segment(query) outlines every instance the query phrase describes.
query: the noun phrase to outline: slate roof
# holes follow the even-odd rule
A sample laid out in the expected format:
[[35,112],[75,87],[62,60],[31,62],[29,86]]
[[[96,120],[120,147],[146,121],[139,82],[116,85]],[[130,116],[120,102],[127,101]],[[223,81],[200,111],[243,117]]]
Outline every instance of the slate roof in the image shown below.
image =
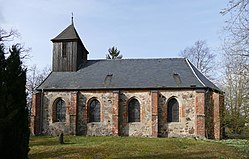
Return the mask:
[[50,41],[54,41],[69,40],[80,40],[80,38],[73,24],[70,25],[63,31],[57,36]]
[[52,72],[42,84],[38,88],[38,90],[44,89],[45,90],[80,90],[103,89],[152,89],[179,88],[210,88],[215,90],[220,91],[218,87],[216,86],[203,75],[188,60],[184,58],[163,58],[161,59],[126,59],[104,60],[89,60],[76,72]]

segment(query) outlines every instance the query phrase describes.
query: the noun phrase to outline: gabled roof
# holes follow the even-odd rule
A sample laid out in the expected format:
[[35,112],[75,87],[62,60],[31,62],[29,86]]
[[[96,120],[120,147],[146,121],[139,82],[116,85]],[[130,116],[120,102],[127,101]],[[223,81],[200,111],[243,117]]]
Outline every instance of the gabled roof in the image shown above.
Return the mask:
[[56,37],[50,41],[55,41],[70,40],[80,40],[80,38],[73,24],[73,23],[70,25]]
[[210,88],[215,90],[220,91],[218,87],[216,86],[203,75],[185,58],[165,58],[161,59],[126,59],[104,60],[89,60],[76,72],[52,72],[48,77],[38,88],[38,90],[44,89],[45,90],[59,90],[64,89],[68,90],[105,89],[156,89],[163,88],[161,89],[170,88]]

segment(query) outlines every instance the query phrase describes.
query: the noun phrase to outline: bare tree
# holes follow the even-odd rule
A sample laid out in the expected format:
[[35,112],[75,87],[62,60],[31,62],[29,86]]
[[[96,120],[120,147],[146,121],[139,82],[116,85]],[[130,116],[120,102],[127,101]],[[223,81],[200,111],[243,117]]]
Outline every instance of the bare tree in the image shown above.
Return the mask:
[[200,70],[203,74],[209,78],[211,78],[211,72],[213,71],[214,67],[215,59],[215,55],[212,53],[211,53],[209,48],[206,43],[206,41],[199,40],[195,42],[193,46],[185,48],[182,52],[181,50],[180,56],[187,58]]
[[249,92],[248,94],[249,86],[249,24],[249,0],[229,0],[227,7],[222,10],[221,13],[223,16],[227,17],[224,28],[224,37],[223,46],[224,56],[223,61],[225,61],[225,68],[223,88],[226,94],[225,99],[225,105],[226,111],[225,116],[225,121],[226,125],[229,129],[228,133],[235,134],[240,134],[245,133],[247,128],[249,136],[249,128],[245,125],[249,123]]
[[14,39],[15,38],[20,36],[17,30],[12,29],[9,31],[5,30],[2,28],[0,28],[0,42],[9,41],[13,41]]
[[20,44],[21,43],[16,42],[16,41],[20,36],[20,35],[18,31],[14,29],[10,29],[9,31],[4,29],[0,27],[0,44],[3,43],[4,43],[4,48],[3,48],[4,50],[7,49],[11,48],[12,43],[11,45],[10,41],[11,43],[14,39],[16,43],[20,49],[21,57],[21,59],[25,59],[30,55],[28,54],[31,49],[32,48],[27,48]]
[[35,91],[35,90],[44,80],[49,74],[51,71],[51,67],[47,66],[45,67],[41,70],[38,69],[36,65],[33,65],[29,70],[28,68],[27,81],[26,88],[28,96],[27,94],[27,102],[30,109],[31,109],[32,99],[32,95]]
[[113,45],[113,47],[108,49],[108,54],[106,55],[106,59],[122,59],[123,56],[121,55],[119,50],[115,47]]
[[[40,72],[39,72],[35,65],[34,66],[29,69],[28,68],[27,75],[27,81],[26,85],[28,96],[27,94],[27,99],[28,107],[32,106],[31,105],[31,102],[32,94],[34,91],[36,87],[41,82],[43,78],[42,76],[46,76],[47,75],[46,73],[49,68],[44,68],[44,69],[41,74]],[[1,44],[5,43],[5,44],[14,40],[16,38],[20,37],[20,35],[17,30],[12,29],[8,31],[2,28],[0,28],[0,43],[4,50],[9,48],[5,45],[5,46]],[[28,56],[27,52],[29,52],[30,48],[29,49],[25,49],[24,47],[19,44],[16,44],[19,46],[20,50],[20,52],[26,52],[24,56],[23,54],[21,58],[22,59]]]
[[221,12],[221,14],[228,17],[225,23],[224,32],[225,30],[224,49],[228,54],[243,56],[249,56],[249,1],[247,0],[230,0],[226,8],[224,8]]
[[236,56],[236,57],[229,55],[225,54],[224,61],[225,59],[225,69],[223,85],[223,92],[224,90],[226,95],[225,98],[225,112],[224,117],[225,125],[228,129],[227,133],[230,134],[240,134],[245,133],[246,129],[246,123],[249,123],[249,92],[248,94],[249,86],[249,71],[244,68],[243,63],[245,63],[245,58],[241,56]]

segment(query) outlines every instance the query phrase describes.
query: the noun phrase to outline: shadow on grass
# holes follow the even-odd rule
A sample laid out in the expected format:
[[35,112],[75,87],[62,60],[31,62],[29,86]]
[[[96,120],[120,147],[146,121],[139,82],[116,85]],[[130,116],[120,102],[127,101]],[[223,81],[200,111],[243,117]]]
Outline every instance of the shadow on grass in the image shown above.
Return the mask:
[[158,154],[148,155],[132,156],[115,157],[113,158],[116,159],[166,159],[164,158],[171,159],[183,159],[181,158],[188,159],[197,159],[201,158],[203,159],[218,158],[225,158],[228,156],[221,156],[216,154],[208,153],[204,151],[203,152],[199,152],[183,153],[168,153]]
[[67,145],[74,144],[76,143],[72,142],[66,140],[65,139],[64,144],[60,144],[58,139],[56,138],[50,137],[52,138],[46,138],[45,140],[43,139],[38,140],[38,139],[33,140],[32,137],[30,143],[31,143],[30,146],[48,146],[63,145]]
[[228,157],[226,156],[221,156],[217,154],[209,153],[208,153],[204,151],[195,152],[183,153],[171,153],[171,152],[160,154],[142,154],[138,155],[128,154],[127,155],[123,154],[119,157],[117,155],[116,157],[114,153],[111,154],[103,149],[102,150],[98,149],[96,150],[85,148],[81,148],[77,149],[60,149],[55,151],[51,150],[44,152],[40,152],[33,154],[29,155],[30,159],[39,159],[44,158],[42,159],[55,158],[63,158],[67,159],[72,158],[85,158],[102,159],[106,158],[121,159],[167,159],[183,159],[181,158],[188,159],[196,159],[201,157],[203,159],[224,158]]
[[[66,159],[77,158],[97,158],[101,159],[103,158],[107,158],[109,154],[104,151],[104,149],[94,149],[82,147],[76,147],[72,148],[64,147],[59,148],[58,145],[56,149],[54,149],[52,148],[48,150],[47,148],[45,151],[41,151],[31,154],[29,154],[29,158],[32,159],[40,159],[57,158],[62,158]],[[103,152],[105,153],[100,153]]]
[[[75,153],[77,153],[76,151],[78,150],[73,150],[75,151],[71,150],[70,151],[63,149],[59,149],[61,150],[55,150],[57,151],[52,150],[43,152],[38,152],[34,154],[29,154],[29,158],[32,159],[39,159],[54,158],[66,158],[64,157],[69,156]],[[70,158],[72,157],[67,157]]]

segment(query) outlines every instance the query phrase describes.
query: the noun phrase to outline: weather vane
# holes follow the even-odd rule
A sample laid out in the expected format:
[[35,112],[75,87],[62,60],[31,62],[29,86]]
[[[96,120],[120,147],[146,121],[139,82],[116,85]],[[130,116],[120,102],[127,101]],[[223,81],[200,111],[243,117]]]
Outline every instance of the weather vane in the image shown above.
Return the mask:
[[74,25],[73,18],[73,12],[71,13],[72,15],[71,19],[72,21],[72,25]]

